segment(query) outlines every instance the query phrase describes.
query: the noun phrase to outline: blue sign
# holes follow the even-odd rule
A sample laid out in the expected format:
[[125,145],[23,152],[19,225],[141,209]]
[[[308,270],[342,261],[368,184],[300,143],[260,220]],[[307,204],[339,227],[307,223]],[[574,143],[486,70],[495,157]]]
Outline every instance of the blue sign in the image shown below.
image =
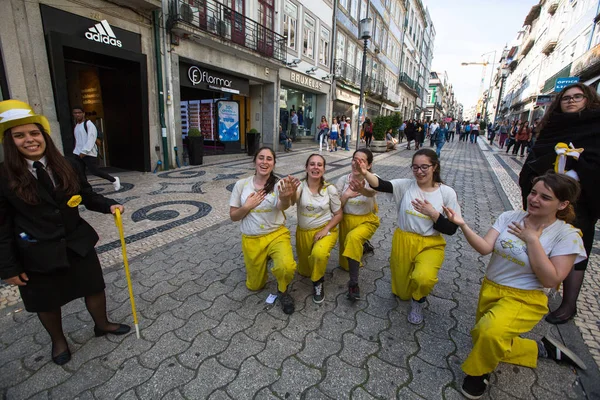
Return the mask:
[[566,87],[575,83],[579,82],[579,77],[567,77],[565,78],[557,78],[555,84],[554,92],[559,92]]

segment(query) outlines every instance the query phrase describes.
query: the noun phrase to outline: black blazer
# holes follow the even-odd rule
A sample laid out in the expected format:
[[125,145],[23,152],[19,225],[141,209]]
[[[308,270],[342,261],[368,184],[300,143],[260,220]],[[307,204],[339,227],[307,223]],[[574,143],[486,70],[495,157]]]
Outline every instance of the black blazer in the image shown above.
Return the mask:
[[[37,187],[41,200],[39,204],[31,205],[24,202],[9,188],[3,162],[0,166],[0,279],[6,279],[28,271],[47,273],[63,268],[69,268],[67,248],[83,257],[93,249],[99,238],[95,230],[79,215],[78,206],[71,207],[66,203],[72,198],[57,188],[54,198],[48,193],[38,181]],[[107,214],[110,214],[110,206],[119,203],[94,192],[79,165],[73,160],[68,159],[79,177],[81,202],[87,209]],[[20,233],[27,233],[28,240],[21,238]]]

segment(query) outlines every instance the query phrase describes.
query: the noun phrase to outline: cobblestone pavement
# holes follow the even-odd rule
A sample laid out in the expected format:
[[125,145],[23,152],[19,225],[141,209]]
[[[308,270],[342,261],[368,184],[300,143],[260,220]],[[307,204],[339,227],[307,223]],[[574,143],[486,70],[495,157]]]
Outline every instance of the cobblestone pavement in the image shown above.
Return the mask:
[[[272,277],[263,291],[251,292],[246,289],[238,225],[228,221],[229,191],[236,180],[251,173],[252,165],[247,157],[159,174],[134,174],[121,177],[127,191],[111,194],[100,181],[93,185],[127,205],[126,232],[142,338],[132,335],[94,338],[93,324],[81,299],[63,307],[64,326],[74,358],[62,368],[50,362],[50,340],[35,316],[21,310],[21,303],[5,307],[0,318],[0,393],[7,399],[37,398],[124,399],[206,399],[347,399],[462,399],[457,390],[464,378],[459,366],[471,348],[470,330],[473,326],[478,292],[488,258],[473,252],[460,233],[447,239],[446,257],[436,288],[428,298],[424,324],[415,327],[406,322],[408,304],[391,295],[388,259],[396,214],[392,203],[380,201],[381,226],[374,237],[375,254],[365,256],[365,268],[361,268],[360,281],[363,300],[351,305],[345,297],[348,274],[337,267],[337,249],[333,251],[325,281],[325,302],[316,306],[312,301],[310,281],[297,275],[290,290],[296,302],[296,313],[287,317],[278,306],[268,307],[264,299],[277,288]],[[511,206],[500,170],[486,161],[491,156],[485,147],[454,142],[444,147],[442,176],[457,192],[466,218],[479,233],[488,229],[496,217]],[[486,397],[496,399],[530,399],[598,398],[600,394],[589,381],[599,382],[600,374],[583,346],[589,370],[585,373],[542,359],[536,370],[502,364],[492,376],[492,385]],[[83,212],[102,237],[98,249],[105,267],[109,315],[114,321],[132,323],[125,276],[119,263],[117,236],[111,217]],[[411,152],[402,150],[376,156],[375,171],[385,178],[408,177]],[[302,175],[304,162],[311,150],[306,149],[278,157],[277,173]],[[349,152],[326,153],[330,181],[349,171]],[[571,343],[582,340],[577,330],[571,337],[542,321],[528,336],[535,338],[547,333]],[[296,216],[294,211],[288,212],[288,227],[295,232]]]

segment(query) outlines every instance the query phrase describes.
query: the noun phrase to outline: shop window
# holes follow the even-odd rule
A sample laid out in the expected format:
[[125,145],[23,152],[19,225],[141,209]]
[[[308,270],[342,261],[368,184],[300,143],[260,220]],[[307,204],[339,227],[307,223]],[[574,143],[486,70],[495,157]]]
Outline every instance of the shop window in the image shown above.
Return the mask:
[[316,22],[314,18],[306,14],[305,13],[304,19],[303,42],[303,55],[309,58],[314,59],[315,55],[314,49],[315,43],[315,34]]
[[294,4],[286,0],[284,10],[284,23],[283,34],[287,39],[287,46],[291,49],[296,50],[296,45],[297,21],[298,7]]
[[319,62],[325,66],[329,66],[330,39],[330,33],[327,29],[321,28],[321,33],[319,47]]

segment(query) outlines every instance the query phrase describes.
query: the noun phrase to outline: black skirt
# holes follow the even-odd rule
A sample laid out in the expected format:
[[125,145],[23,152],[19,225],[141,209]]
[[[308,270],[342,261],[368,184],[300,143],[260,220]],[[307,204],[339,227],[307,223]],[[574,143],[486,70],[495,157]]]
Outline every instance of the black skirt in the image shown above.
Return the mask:
[[51,274],[43,274],[32,272],[27,272],[29,280],[25,286],[19,286],[20,293],[26,310],[30,312],[46,312],[55,310],[75,299],[99,293],[105,289],[105,284],[101,267],[95,248],[83,257],[67,248],[67,255],[70,267],[55,271]]

